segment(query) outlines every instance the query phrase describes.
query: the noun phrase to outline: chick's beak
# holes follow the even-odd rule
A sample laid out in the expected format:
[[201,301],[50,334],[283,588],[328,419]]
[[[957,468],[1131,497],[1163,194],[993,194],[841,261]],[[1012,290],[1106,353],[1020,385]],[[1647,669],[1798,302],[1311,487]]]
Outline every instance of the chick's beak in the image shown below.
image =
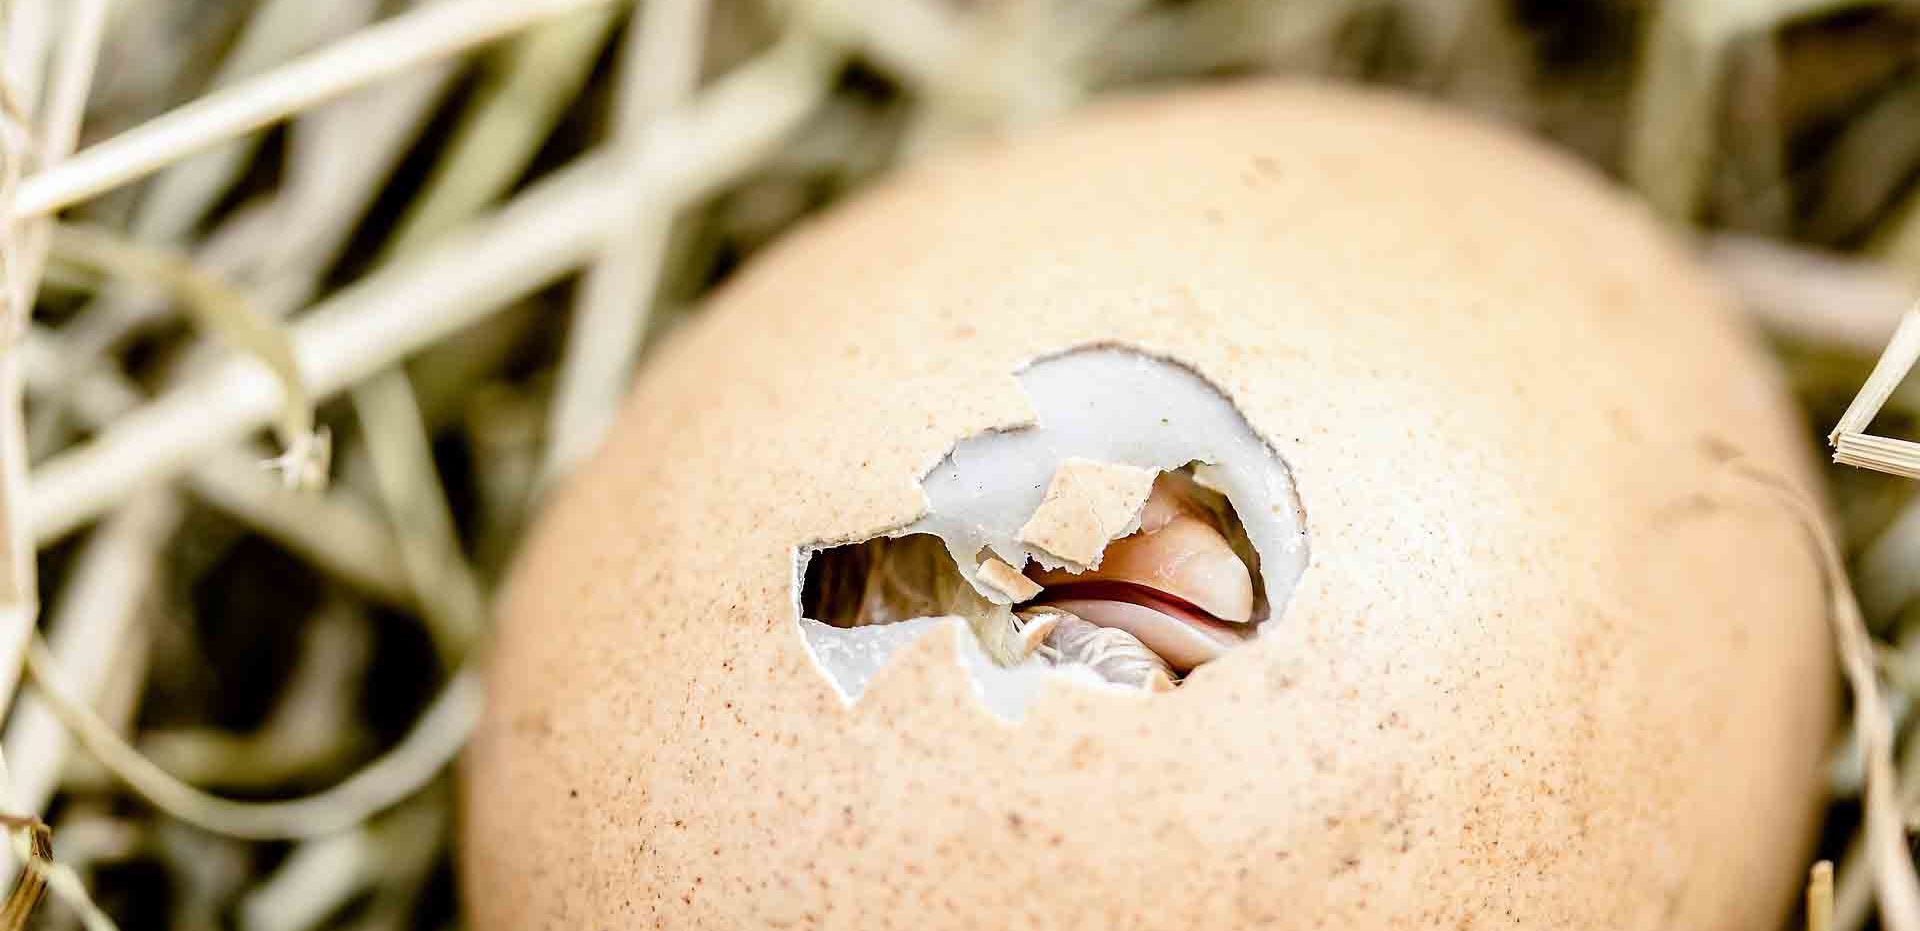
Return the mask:
[[1182,494],[1183,485],[1163,475],[1144,506],[1140,531],[1109,544],[1097,569],[1084,572],[1052,570],[1034,572],[1031,578],[1044,588],[1039,600],[1101,626],[1125,630],[1160,655],[1180,674],[1216,657],[1248,635],[1243,625],[1251,619],[1255,596],[1250,570],[1208,513]]

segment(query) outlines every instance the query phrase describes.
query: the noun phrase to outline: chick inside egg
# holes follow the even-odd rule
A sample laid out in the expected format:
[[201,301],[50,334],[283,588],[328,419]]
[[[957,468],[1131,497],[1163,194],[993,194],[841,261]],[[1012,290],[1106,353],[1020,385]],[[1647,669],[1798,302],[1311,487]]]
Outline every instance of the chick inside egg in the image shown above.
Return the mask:
[[987,655],[1004,667],[1036,658],[1052,666],[1084,666],[1108,682],[1156,691],[1169,690],[1180,677],[1252,636],[1255,599],[1264,600],[1256,575],[1257,558],[1226,498],[1193,479],[1207,468],[1198,462],[1154,478],[1150,494],[1129,522],[1138,528],[1102,547],[1087,568],[1047,569],[1031,562],[1024,573],[991,555],[981,559],[980,582],[1015,600],[1012,605],[997,603],[969,584],[937,538],[924,534],[872,540],[820,552],[810,564],[803,599],[805,616],[844,630],[936,616],[965,618]]
[[959,621],[962,652],[986,706],[1005,717],[1017,717],[1045,675],[1060,674],[1086,684],[1158,693],[1249,639],[1281,608],[1305,566],[1306,548],[1299,504],[1286,467],[1217,388],[1179,364],[1119,347],[1091,347],[1040,360],[1018,374],[1034,406],[1034,420],[961,440],[921,483],[930,506],[914,523],[879,538],[802,549],[796,579],[801,630],[815,661],[850,702],[896,650],[940,623]]

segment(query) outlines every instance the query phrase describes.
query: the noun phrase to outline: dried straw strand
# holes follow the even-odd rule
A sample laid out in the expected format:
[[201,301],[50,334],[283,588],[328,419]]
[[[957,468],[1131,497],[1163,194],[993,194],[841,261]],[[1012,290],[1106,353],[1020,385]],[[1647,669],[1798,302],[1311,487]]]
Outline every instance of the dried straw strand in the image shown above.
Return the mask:
[[1844,560],[1817,506],[1788,481],[1743,462],[1733,463],[1734,473],[1761,486],[1798,519],[1825,572],[1829,605],[1829,623],[1854,705],[1853,737],[1862,759],[1864,776],[1863,809],[1865,862],[1879,905],[1884,927],[1891,931],[1920,931],[1920,879],[1906,841],[1900,783],[1894,763],[1894,732],[1892,716],[1879,684],[1874,644],[1852,590]]
[[13,202],[12,215],[17,218],[47,214],[138,178],[208,147],[267,125],[383,77],[448,57],[545,20],[612,0],[447,0],[390,18],[333,45],[231,87],[213,92],[154,120],[91,147],[56,167],[25,179]]
[[132,788],[162,811],[205,830],[235,838],[270,840],[316,837],[349,828],[418,791],[457,754],[479,715],[482,689],[477,670],[468,667],[456,675],[400,744],[335,787],[305,798],[276,802],[251,803],[219,798],[183,783],[153,764],[73,695],[46,645],[36,639],[28,653],[28,669],[46,702],[82,745]]
[[1832,931],[1834,907],[1834,879],[1833,864],[1825,859],[1815,863],[1810,870],[1805,903],[1807,931]]
[[[650,308],[661,279],[674,206],[639,197],[622,197],[631,209],[619,220],[601,257],[587,270],[567,336],[549,416],[550,439],[542,482],[557,478],[597,447],[619,404],[651,315]],[[706,17],[707,0],[656,0],[643,5],[624,50],[613,123],[614,144],[630,162],[638,163],[654,122],[689,95],[696,85]]]
[[1833,461],[1840,464],[1871,469],[1912,479],[1920,479],[1920,443],[1905,440],[1861,434],[1842,434],[1836,438]]
[[1860,391],[1828,436],[1829,441],[1837,445],[1840,438],[1847,435],[1863,433],[1885,402],[1920,357],[1920,303],[1916,303],[1904,314],[1886,347]]

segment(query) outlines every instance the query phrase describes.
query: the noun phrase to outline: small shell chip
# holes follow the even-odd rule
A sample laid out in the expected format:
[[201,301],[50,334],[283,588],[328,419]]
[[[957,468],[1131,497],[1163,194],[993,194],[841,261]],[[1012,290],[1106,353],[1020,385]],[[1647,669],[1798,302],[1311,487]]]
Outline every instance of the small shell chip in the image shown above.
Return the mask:
[[1139,467],[1070,457],[1055,470],[1041,503],[1019,533],[1021,542],[1076,565],[1095,569],[1107,543],[1131,530],[1152,489],[1156,472]]
[[1027,577],[1014,567],[999,559],[990,557],[982,563],[978,573],[978,578],[992,588],[1008,596],[1016,603],[1026,601],[1038,595],[1042,590],[1042,586]]

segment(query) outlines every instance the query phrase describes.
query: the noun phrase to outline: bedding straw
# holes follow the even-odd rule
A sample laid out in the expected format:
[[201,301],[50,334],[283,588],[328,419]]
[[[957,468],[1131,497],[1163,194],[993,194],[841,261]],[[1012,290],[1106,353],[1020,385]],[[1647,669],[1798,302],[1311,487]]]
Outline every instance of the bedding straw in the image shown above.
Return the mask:
[[368,83],[499,38],[541,21],[612,0],[447,0],[388,19],[334,45],[232,87],[218,91],[126,133],[85,150],[59,166],[24,180],[13,201],[13,216],[26,217],[50,213],[140,177],[191,154],[262,127]]
[[[300,366],[316,398],[329,396],[555,280],[596,253],[617,210],[605,195],[617,175],[603,156],[594,156],[554,173],[495,214],[441,238],[433,248],[403,264],[375,272],[322,302],[290,329]],[[235,440],[269,420],[281,401],[272,380],[245,360],[235,360],[129,414],[94,440],[47,462],[39,471],[30,524],[39,541],[57,539],[119,501],[134,487],[175,474],[205,448]],[[631,170],[636,196],[694,198],[751,162],[821,98],[831,57],[803,37],[789,41],[706,93]]]
[[[602,255],[587,269],[573,313],[551,407],[549,453],[542,473],[546,483],[567,472],[598,445],[618,406],[649,321],[673,218],[672,205],[633,196],[626,214],[618,218]],[[655,122],[689,95],[697,82],[707,0],[654,0],[643,6],[623,53],[612,122],[613,144],[629,160],[638,161]]]

